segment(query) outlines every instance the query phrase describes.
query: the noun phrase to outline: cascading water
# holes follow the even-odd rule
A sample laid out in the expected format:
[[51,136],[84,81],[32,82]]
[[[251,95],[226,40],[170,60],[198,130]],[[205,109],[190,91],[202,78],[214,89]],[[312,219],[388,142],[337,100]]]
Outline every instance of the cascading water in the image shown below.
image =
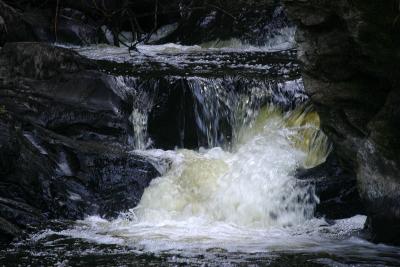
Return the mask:
[[[160,79],[123,79],[126,93],[134,99],[129,118],[132,128],[131,143],[135,149],[145,149],[150,147],[153,142],[157,143],[160,134],[154,134],[153,128],[147,126],[154,126],[158,130],[161,124],[167,122],[159,120],[168,119],[168,128],[178,127],[175,132],[174,147],[185,147],[185,137],[195,132],[196,138],[196,147],[203,147],[210,148],[218,146],[228,150],[236,143],[241,129],[249,126],[255,119],[261,107],[270,104],[288,111],[307,101],[307,97],[303,90],[303,85],[300,79],[284,81],[273,81],[256,78],[237,77],[227,76],[219,78],[208,78],[196,76],[192,77],[164,77]],[[173,118],[160,118],[159,113],[165,113],[165,107],[158,110],[161,106],[179,105],[178,109],[174,107],[172,113]]]
[[[222,79],[220,78],[208,79],[198,78],[188,78],[188,83],[195,100],[195,117],[197,126],[207,138],[207,143],[208,147],[214,147],[219,146],[227,149],[229,144],[234,144],[238,141],[239,133],[242,128],[247,127],[254,121],[258,114],[261,107],[267,103],[288,109],[300,104],[308,98],[304,93],[301,80],[288,81],[282,82],[274,82],[262,80],[226,77]],[[227,133],[226,128],[231,130]]]
[[237,144],[234,152],[226,152],[219,148],[215,148],[198,153],[184,150],[176,153],[171,170],[162,177],[152,183],[145,192],[139,206],[132,211],[134,215],[134,221],[155,223],[168,220],[184,221],[191,218],[212,224],[220,222],[247,227],[268,227],[278,225],[282,226],[296,224],[312,217],[314,204],[316,200],[310,188],[298,186],[291,173],[305,158],[305,153],[293,147],[288,137],[293,134],[292,129],[282,127],[282,118],[275,117],[266,121],[258,133],[243,140],[242,144]]
[[[320,134],[318,117],[305,102],[301,81],[291,81],[273,85],[263,82],[254,82],[240,88],[228,88],[227,84],[234,85],[233,80],[228,78],[220,79],[187,78],[188,84],[195,100],[196,122],[200,130],[205,132],[208,138],[210,149],[201,148],[197,151],[184,149],[172,151],[154,150],[134,151],[157,162],[161,158],[170,162],[169,168],[158,166],[165,170],[162,176],[154,180],[145,191],[138,206],[120,215],[116,220],[106,220],[95,216],[79,222],[75,229],[64,231],[60,234],[77,237],[82,235],[91,240],[109,243],[122,244],[148,251],[153,251],[210,249],[216,247],[229,250],[243,249],[258,250],[259,246],[268,235],[288,229],[312,219],[315,206],[318,201],[312,186],[299,183],[293,174],[297,167],[312,166],[323,161],[329,152],[329,143],[326,138],[314,143],[315,135]],[[221,120],[226,121],[232,128],[233,136],[227,147],[219,136]],[[299,106],[292,107],[297,101]]]
[[[53,247],[67,248],[82,255],[79,262],[91,264],[90,260],[84,260],[85,255],[110,256],[103,265],[120,261],[122,265],[135,265],[141,256],[147,257],[141,265],[152,263],[151,254],[161,259],[154,265],[173,264],[200,265],[204,263],[217,266],[226,265],[264,263],[283,253],[303,254],[310,258],[328,265],[335,265],[333,258],[352,263],[354,259],[368,262],[385,257],[391,262],[400,263],[393,255],[397,255],[396,249],[383,246],[379,248],[355,235],[364,227],[365,215],[327,223],[323,218],[314,218],[314,209],[319,200],[312,185],[296,179],[294,173],[299,168],[309,168],[324,162],[331,149],[330,143],[319,128],[319,117],[307,100],[297,66],[293,61],[291,52],[271,53],[250,51],[232,52],[207,51],[198,47],[182,47],[175,44],[156,47],[141,47],[147,54],[131,58],[119,52],[113,55],[118,64],[129,62],[129,69],[116,65],[112,70],[118,73],[116,91],[124,99],[131,99],[127,116],[132,125],[129,146],[137,148],[130,153],[139,154],[155,165],[162,175],[151,182],[137,206],[113,219],[106,219],[99,216],[90,216],[61,231],[47,230],[31,236],[29,243],[36,247],[43,243],[47,254],[56,255]],[[179,127],[172,139],[174,150],[156,149],[162,138],[172,134],[165,131],[174,127]],[[104,49],[84,48],[82,54],[97,58]],[[188,135],[192,135],[196,149],[184,149]],[[156,135],[151,126],[161,127],[164,123],[169,126]],[[87,241],[94,245],[87,249]],[[162,117],[165,110],[170,113]],[[333,255],[327,258],[326,253]]]

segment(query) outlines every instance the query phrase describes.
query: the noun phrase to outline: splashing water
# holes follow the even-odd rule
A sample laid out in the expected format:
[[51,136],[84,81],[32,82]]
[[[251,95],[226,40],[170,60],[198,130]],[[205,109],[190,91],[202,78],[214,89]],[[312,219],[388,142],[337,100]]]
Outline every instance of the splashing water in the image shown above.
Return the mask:
[[[50,230],[33,235],[29,240],[35,246],[41,239],[49,246],[51,254],[62,236],[70,246],[71,238],[84,240],[103,245],[119,245],[130,248],[129,253],[155,252],[160,254],[185,255],[192,259],[199,255],[204,256],[207,264],[217,256],[223,259],[215,265],[224,265],[229,257],[242,259],[254,257],[252,253],[288,252],[292,253],[324,253],[322,260],[326,260],[326,253],[351,260],[381,263],[385,258],[399,266],[399,249],[370,243],[354,235],[364,226],[366,216],[360,216],[328,223],[323,219],[313,218],[315,206],[318,202],[312,186],[299,183],[293,175],[298,167],[310,168],[324,162],[331,149],[328,139],[319,129],[319,117],[312,107],[307,105],[301,80],[293,80],[282,64],[276,74],[285,80],[275,80],[271,83],[257,80],[246,80],[236,83],[232,77],[214,78],[184,77],[193,98],[197,126],[206,137],[209,149],[164,151],[160,150],[140,150],[132,152],[147,157],[163,175],[153,180],[144,193],[138,206],[122,214],[117,219],[107,220],[98,216],[92,216],[77,222],[73,228],[57,232]],[[78,49],[80,53],[95,59],[107,59],[141,65],[149,61],[172,65],[180,70],[187,70],[190,62],[200,66],[206,62],[205,71],[215,71],[227,55],[220,53],[196,56],[205,51],[218,49],[243,52],[279,50],[293,47],[294,28],[285,28],[282,33],[263,47],[254,47],[234,39],[189,47],[173,44],[153,46],[137,46],[143,52],[132,59],[124,49],[108,47]],[[133,95],[132,111],[129,117],[133,127],[132,144],[138,149],[148,148],[147,119],[154,100],[147,89],[153,86],[139,86],[134,82],[120,77],[118,94],[123,98]],[[238,73],[237,68],[241,66],[248,70],[255,69],[264,73],[273,70],[270,65],[236,62],[235,53],[228,54],[228,67]],[[225,121],[231,127],[230,140],[221,135]],[[228,89],[232,87],[240,87],[243,92]],[[154,90],[161,89],[155,83]],[[74,240],[74,246],[80,243]]]
[[[365,223],[365,215],[328,223],[323,219],[312,218],[317,199],[312,187],[298,182],[293,175],[297,167],[312,167],[324,161],[331,148],[326,136],[319,130],[319,118],[311,106],[304,104],[292,109],[269,102],[263,105],[248,98],[234,98],[237,105],[219,105],[229,98],[224,95],[207,95],[202,90],[198,98],[213,103],[208,110],[214,110],[216,116],[222,116],[224,110],[229,111],[234,127],[235,136],[233,144],[228,148],[215,147],[193,151],[183,149],[172,151],[155,150],[133,151],[148,158],[151,163],[164,162],[155,166],[164,175],[152,181],[145,192],[138,206],[112,220],[92,216],[77,222],[73,228],[56,232],[49,230],[31,236],[29,243],[35,245],[44,242],[51,252],[57,245],[62,247],[63,242],[70,245],[71,239],[79,246],[86,241],[97,244],[93,253],[103,253],[100,248],[109,246],[128,263],[131,259],[127,255],[153,254],[165,257],[174,265],[182,259],[185,264],[198,265],[204,263],[217,266],[256,261],[255,259],[273,258],[278,253],[289,253],[311,255],[306,257],[317,258],[321,264],[334,265],[339,258],[346,262],[374,262],[380,264],[382,259],[392,263],[400,264],[396,258],[399,252],[396,247],[376,246],[356,236]],[[202,119],[206,124],[208,117],[203,114]],[[200,85],[202,80],[194,80],[194,84]],[[77,253],[88,253],[78,248]],[[208,101],[219,97],[219,101]],[[211,84],[205,80],[206,87]],[[326,253],[333,255],[327,258]],[[219,90],[209,90],[215,93]]]
[[249,42],[244,41],[237,38],[233,38],[226,40],[222,40],[218,39],[201,44],[200,47],[204,49],[219,49],[228,50],[267,51],[275,51],[286,50],[295,48],[296,44],[295,37],[296,27],[284,27],[275,31],[274,35],[270,36],[266,36],[263,44],[259,45],[254,45]]
[[[274,103],[274,107],[278,108],[278,106],[286,109],[304,102],[307,98],[303,91],[303,85],[301,80],[288,81],[282,82],[270,82],[262,80],[240,80],[230,77],[209,79],[196,77],[188,78],[188,85],[195,100],[195,113],[196,123],[200,131],[207,139],[207,143],[208,147],[222,147],[228,151],[238,140],[240,131],[245,132],[258,115],[262,106]],[[231,88],[241,87],[240,91]],[[228,132],[226,128],[230,128]]]
[[140,222],[157,222],[167,220],[183,220],[194,217],[211,222],[222,222],[251,227],[267,227],[275,225],[288,225],[300,223],[312,216],[315,202],[315,197],[310,189],[298,186],[295,179],[290,175],[305,159],[307,154],[293,147],[289,137],[294,134],[290,128],[281,129],[282,118],[270,118],[259,132],[238,146],[234,152],[226,152],[219,148],[196,152],[185,150],[180,150],[176,152],[171,170],[162,177],[154,181],[145,192],[138,207],[132,210],[136,219]]
[[318,131],[315,124],[316,117],[307,108],[286,112],[273,106],[269,106],[260,110],[256,119],[241,133],[237,143],[230,153],[218,147],[206,150],[201,148],[199,152],[182,149],[175,151],[152,150],[137,152],[152,158],[168,158],[171,162],[171,166],[162,177],[155,179],[145,191],[140,203],[137,207],[121,215],[117,219],[109,221],[98,217],[90,217],[78,223],[75,229],[63,231],[63,235],[78,237],[102,243],[121,244],[149,251],[159,251],[203,248],[208,249],[215,247],[226,249],[260,249],[259,244],[264,244],[260,237],[265,238],[269,235],[289,234],[286,230],[302,224],[313,217],[314,207],[318,200],[312,187],[299,184],[293,176],[295,169],[306,164],[309,148],[293,139],[293,136],[304,135],[304,131]]

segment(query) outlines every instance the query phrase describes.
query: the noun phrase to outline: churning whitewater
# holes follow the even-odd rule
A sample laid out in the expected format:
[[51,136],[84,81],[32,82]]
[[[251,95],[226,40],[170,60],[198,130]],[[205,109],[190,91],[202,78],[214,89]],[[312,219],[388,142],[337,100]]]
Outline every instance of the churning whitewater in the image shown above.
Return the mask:
[[[184,264],[200,265],[204,263],[217,266],[269,259],[280,253],[309,254],[321,253],[318,259],[325,257],[326,253],[350,261],[356,258],[358,262],[376,262],[385,257],[398,264],[396,248],[372,244],[358,237],[367,217],[360,215],[346,219],[332,221],[313,217],[318,200],[311,183],[294,178],[297,169],[315,167],[324,162],[332,148],[327,138],[320,129],[319,116],[308,103],[302,82],[296,70],[298,66],[283,60],[290,55],[290,51],[268,54],[251,51],[247,52],[196,51],[184,52],[158,50],[162,47],[145,47],[153,52],[131,58],[125,54],[109,55],[115,60],[138,65],[133,72],[152,69],[157,62],[160,71],[164,71],[166,62],[175,68],[175,74],[163,77],[163,81],[126,75],[124,68],[115,80],[117,92],[122,97],[133,96],[134,102],[129,118],[133,129],[131,136],[132,155],[138,155],[151,162],[160,174],[145,190],[138,205],[113,219],[91,216],[59,231],[47,230],[31,235],[27,243],[35,248],[32,253],[47,253],[52,256],[55,247],[66,244],[69,253],[83,255],[94,253],[100,257],[110,254],[112,258],[122,256],[130,265],[131,254],[135,257],[154,255],[175,264],[182,260]],[[153,140],[149,124],[152,111],[160,104],[157,92],[168,92],[166,86],[172,90],[181,90],[190,101],[182,103],[176,114],[180,129],[175,144],[183,147],[186,134],[196,133],[198,150],[178,149],[172,150],[148,149],[158,140]],[[95,58],[101,50],[84,49],[83,53]],[[191,112],[192,124],[187,124],[185,112]],[[277,62],[255,60],[263,57],[274,58]],[[188,66],[193,66],[194,71],[186,73]],[[196,128],[186,133],[188,126]],[[45,252],[39,251],[42,244]],[[95,249],[86,249],[92,245]]]
[[221,222],[244,227],[261,228],[270,227],[275,225],[286,226],[299,223],[311,217],[316,199],[310,187],[298,185],[292,175],[296,168],[305,162],[306,156],[304,152],[294,147],[290,140],[290,136],[294,135],[297,129],[283,128],[283,119],[277,116],[268,119],[260,129],[251,136],[244,136],[233,152],[227,152],[218,147],[197,152],[182,149],[172,153],[172,167],[164,176],[154,180],[146,190],[139,205],[131,211],[133,222],[155,224],[168,221],[182,222],[188,221],[212,224],[216,222]]
[[[285,112],[273,106],[267,106],[257,111],[258,116],[247,126],[240,130],[235,144],[230,151],[217,147],[195,151],[186,150],[166,151],[158,150],[134,151],[157,161],[161,158],[170,163],[164,175],[154,180],[146,190],[138,206],[110,221],[94,216],[79,222],[74,229],[63,231],[59,234],[87,239],[101,243],[127,245],[144,251],[195,250],[200,248],[209,249],[215,247],[228,250],[251,250],[259,251],[266,240],[272,240],[278,236],[284,241],[284,236],[293,236],[291,231],[313,217],[314,207],[318,200],[311,186],[297,181],[293,175],[296,168],[310,164],[310,158],[319,161],[329,153],[329,145],[326,139],[316,142],[319,131],[315,114],[306,108]],[[275,239],[274,246],[278,245]],[[299,138],[303,141],[300,145]]]

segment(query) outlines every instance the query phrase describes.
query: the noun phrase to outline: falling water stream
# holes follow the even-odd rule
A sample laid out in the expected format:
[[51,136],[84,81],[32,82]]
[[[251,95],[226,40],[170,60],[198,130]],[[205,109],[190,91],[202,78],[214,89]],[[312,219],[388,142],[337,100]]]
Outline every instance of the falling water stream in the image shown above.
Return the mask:
[[[258,114],[249,126],[241,129],[236,142],[230,152],[219,147],[196,151],[181,149],[173,151],[151,150],[138,152],[152,158],[162,157],[170,160],[171,166],[162,176],[154,180],[145,191],[139,205],[128,212],[121,214],[116,220],[105,220],[95,216],[78,222],[77,228],[61,232],[76,237],[83,235],[91,239],[134,247],[153,252],[174,251],[196,252],[199,248],[206,250],[215,248],[230,251],[242,250],[250,252],[257,252],[267,248],[271,237],[281,232],[287,235],[312,218],[315,205],[318,201],[311,186],[303,185],[297,182],[293,175],[296,168],[311,163],[311,157],[327,156],[317,152],[329,152],[327,140],[319,142],[309,140],[318,130],[314,115],[310,114],[307,109],[284,112],[273,106],[267,106],[257,112]],[[313,147],[305,149],[304,142],[310,143]],[[302,143],[295,139],[301,137]],[[313,158],[318,161],[322,158]]]
[[[153,180],[143,195],[139,205],[113,219],[91,216],[60,230],[47,230],[31,235],[29,239],[16,245],[30,248],[33,254],[27,257],[49,257],[49,263],[61,266],[80,264],[103,266],[111,265],[200,265],[205,263],[213,266],[252,265],[281,262],[282,266],[289,266],[295,263],[312,266],[349,264],[371,266],[400,264],[400,255],[396,249],[388,246],[371,244],[363,239],[361,233],[366,217],[360,215],[347,219],[332,221],[314,217],[314,210],[319,201],[312,185],[297,180],[294,174],[297,168],[309,168],[324,162],[331,149],[329,141],[319,128],[319,117],[307,100],[300,79],[291,77],[284,71],[278,75],[284,80],[269,81],[247,78],[242,81],[243,86],[231,89],[235,76],[203,77],[192,73],[184,78],[194,100],[194,110],[197,128],[206,137],[207,145],[194,150],[179,148],[172,150],[153,149],[147,131],[147,115],[153,103],[148,94],[141,100],[149,105],[135,105],[130,118],[134,128],[133,136],[135,148],[132,153],[147,157],[163,174]],[[210,64],[216,64],[225,68],[235,69],[243,65],[233,52],[230,57],[221,52],[207,52],[203,48],[174,46],[173,52],[161,49],[171,49],[171,45],[155,48],[143,47],[143,51],[152,51],[151,56],[156,58],[161,67],[173,55],[176,60],[169,65],[196,64],[200,70],[207,70]],[[246,62],[249,71],[264,72],[274,68],[270,65]],[[87,56],[96,57],[103,50],[87,48],[80,52]],[[229,138],[222,134],[221,121],[227,122],[231,129]],[[114,52],[117,61],[121,61],[123,52]],[[137,62],[145,59],[143,55],[138,55]],[[233,61],[225,66],[228,59]],[[170,81],[177,79],[171,75]]]

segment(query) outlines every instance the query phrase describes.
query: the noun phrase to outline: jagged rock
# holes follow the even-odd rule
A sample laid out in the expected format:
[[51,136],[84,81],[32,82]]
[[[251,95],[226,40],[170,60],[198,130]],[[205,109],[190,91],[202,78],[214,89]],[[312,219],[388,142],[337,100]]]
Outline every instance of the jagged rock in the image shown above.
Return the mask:
[[391,1],[350,1],[346,0],[334,1],[304,1],[284,0],[289,17],[293,19],[298,26],[297,39],[299,47],[299,58],[303,64],[303,74],[305,86],[320,114],[323,130],[335,143],[337,155],[342,165],[350,171],[356,170],[359,192],[367,208],[368,216],[368,228],[374,241],[400,243],[400,175],[400,110],[399,87],[400,38],[399,9],[398,4]]
[[29,225],[36,225],[53,218],[78,219],[87,214],[98,214],[106,216],[115,216],[118,212],[135,206],[140,199],[144,189],[154,177],[160,175],[155,167],[147,160],[141,156],[129,153],[131,147],[128,137],[132,129],[129,117],[132,99],[118,84],[115,77],[97,71],[95,65],[70,50],[37,43],[8,43],[2,50],[0,56],[0,71],[1,75],[0,92],[0,190],[0,230],[9,238],[19,233]]

